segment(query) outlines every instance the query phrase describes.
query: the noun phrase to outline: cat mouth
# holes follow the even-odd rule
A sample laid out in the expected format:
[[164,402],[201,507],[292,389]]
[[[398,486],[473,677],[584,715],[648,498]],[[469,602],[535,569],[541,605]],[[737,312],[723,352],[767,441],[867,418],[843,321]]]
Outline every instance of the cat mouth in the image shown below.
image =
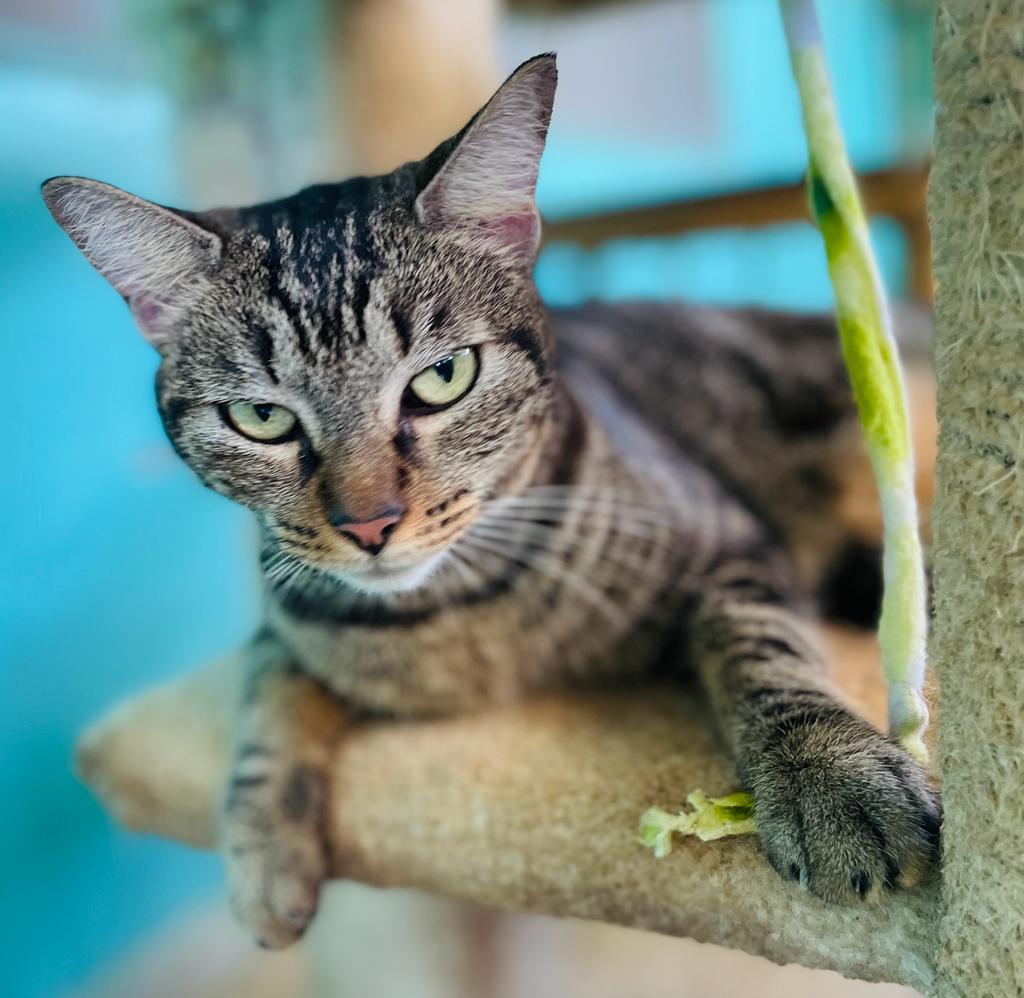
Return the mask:
[[409,591],[419,588],[427,582],[445,558],[447,551],[440,551],[428,556],[420,561],[396,566],[388,566],[376,561],[359,568],[349,568],[336,573],[339,578],[351,587],[373,594],[383,594]]

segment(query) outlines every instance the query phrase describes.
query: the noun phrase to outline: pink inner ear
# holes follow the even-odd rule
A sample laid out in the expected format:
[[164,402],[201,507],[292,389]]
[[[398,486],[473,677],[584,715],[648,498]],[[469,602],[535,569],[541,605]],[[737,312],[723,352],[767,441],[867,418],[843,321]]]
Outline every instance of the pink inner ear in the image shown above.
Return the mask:
[[538,226],[537,214],[532,211],[509,215],[491,219],[481,219],[477,226],[486,233],[490,238],[504,246],[518,247],[525,253],[532,253],[535,248]]
[[133,316],[142,333],[149,342],[156,347],[166,340],[168,335],[171,331],[168,327],[165,304],[150,295],[140,293],[128,296],[128,302]]
[[131,296],[131,306],[133,313],[140,324],[146,326],[157,324],[163,312],[163,307],[161,303],[143,294]]

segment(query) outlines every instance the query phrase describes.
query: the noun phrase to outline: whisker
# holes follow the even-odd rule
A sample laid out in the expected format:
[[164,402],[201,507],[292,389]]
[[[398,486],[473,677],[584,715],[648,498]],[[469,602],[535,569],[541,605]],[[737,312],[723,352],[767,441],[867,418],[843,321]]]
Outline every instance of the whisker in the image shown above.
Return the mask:
[[458,550],[456,545],[449,549],[449,553],[454,559],[454,566],[466,586],[466,591],[473,591],[481,583],[487,584],[487,576],[480,567],[471,561],[465,552]]
[[669,523],[680,522],[680,516],[664,506],[644,506],[597,498],[579,497],[560,499],[521,498],[513,497],[508,499],[492,500],[484,509],[506,509],[518,511],[528,511],[558,513],[578,512],[583,513],[603,513],[628,516],[647,521]]
[[263,574],[269,576],[284,569],[294,562],[294,558],[290,555],[280,551],[272,553],[271,557],[261,562],[261,570]]
[[302,566],[297,562],[285,563],[275,567],[273,571],[266,573],[267,580],[276,588],[280,588],[288,581],[300,573]]
[[487,502],[494,503],[566,504],[603,502],[612,505],[656,509],[665,509],[667,502],[673,501],[675,497],[645,493],[632,494],[601,490],[579,489],[563,493],[552,493],[528,491],[517,495],[497,496]]
[[603,493],[629,495],[642,494],[650,489],[633,486],[624,486],[606,482],[580,482],[572,484],[556,485],[551,484],[545,485],[528,486],[521,494],[575,494],[590,491],[599,491]]
[[[530,638],[538,644],[539,655],[536,660],[539,663],[550,661],[551,657],[559,654],[559,637],[560,629],[556,628],[535,627],[531,631]],[[471,572],[481,581],[485,583],[489,577],[473,558],[480,552],[457,551],[453,548],[450,552],[460,564],[460,569],[467,572]],[[509,560],[504,556],[498,557],[489,552],[482,552],[489,558],[495,558],[500,562],[505,563]]]
[[661,507],[667,499],[675,499],[684,495],[680,488],[671,492],[668,487],[664,490],[654,490],[650,488],[625,488],[613,485],[597,483],[590,484],[582,483],[576,485],[562,486],[538,486],[530,487],[509,498],[542,499],[552,500],[599,497],[618,502],[649,504]]
[[569,571],[561,564],[549,558],[542,558],[539,551],[527,551],[513,555],[497,543],[474,537],[463,537],[463,544],[493,553],[508,560],[539,571],[567,584],[603,613],[613,620],[620,626],[628,625],[628,620],[616,604],[597,588],[590,585],[584,578]]
[[283,550],[302,554],[307,553],[329,553],[330,549],[326,546],[318,543],[304,542],[296,541],[286,537],[274,537],[275,541],[280,545]]
[[489,510],[476,522],[522,524],[524,528],[531,527],[538,530],[575,532],[584,531],[591,536],[599,529],[609,533],[625,534],[645,539],[666,538],[687,533],[680,522],[637,519],[620,515],[598,521],[584,519],[574,522],[564,519],[536,518],[527,511]]
[[280,591],[291,587],[292,583],[304,574],[316,571],[313,567],[308,565],[289,552],[281,551],[275,551],[262,567],[262,572],[268,587],[274,591]]
[[611,567],[625,570],[631,573],[631,578],[637,579],[641,578],[662,585],[667,581],[674,566],[668,559],[659,560],[640,556],[633,552],[625,552],[610,548],[600,548],[587,554],[570,538],[532,538],[524,534],[508,534],[499,529],[484,527],[474,527],[471,535],[480,534],[486,538],[500,542],[514,542],[534,549],[545,550],[555,553],[578,552],[587,559],[588,567]]

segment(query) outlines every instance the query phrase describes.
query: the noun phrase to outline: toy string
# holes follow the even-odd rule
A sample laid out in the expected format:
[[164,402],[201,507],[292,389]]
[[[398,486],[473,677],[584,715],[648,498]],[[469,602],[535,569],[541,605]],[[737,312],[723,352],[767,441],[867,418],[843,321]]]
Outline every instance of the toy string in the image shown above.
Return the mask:
[[929,719],[923,692],[926,657],[927,612],[925,575],[914,486],[914,469],[906,394],[886,302],[871,247],[867,224],[838,123],[814,0],[779,0],[795,80],[799,92],[808,151],[808,194],[813,218],[823,237],[834,295],[840,339],[881,500],[884,530],[884,589],[879,638],[888,687],[889,732],[921,763],[928,761],[923,736]]

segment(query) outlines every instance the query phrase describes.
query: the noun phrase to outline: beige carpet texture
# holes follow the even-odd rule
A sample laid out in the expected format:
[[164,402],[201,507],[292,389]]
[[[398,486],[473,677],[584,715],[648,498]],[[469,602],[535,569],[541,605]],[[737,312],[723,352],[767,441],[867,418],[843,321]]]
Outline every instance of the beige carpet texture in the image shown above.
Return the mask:
[[[850,977],[901,982],[927,991],[932,981],[935,885],[875,905],[831,908],[781,880],[767,865],[751,837],[715,841],[679,840],[670,856],[658,861],[636,841],[639,815],[652,803],[675,808],[694,787],[716,794],[736,789],[731,765],[714,741],[699,697],[656,688],[636,692],[539,699],[465,718],[426,723],[380,723],[352,732],[339,751],[332,794],[330,835],[339,875],[373,884],[410,886],[503,908],[607,921],[722,944],[783,962],[836,970]],[[225,660],[125,704],[86,734],[79,751],[79,770],[117,819],[128,826],[209,848],[214,844],[217,805],[226,778],[232,714],[241,687],[239,662]],[[874,642],[869,636],[830,632],[830,643],[843,685],[868,716],[880,722],[885,703]]]

